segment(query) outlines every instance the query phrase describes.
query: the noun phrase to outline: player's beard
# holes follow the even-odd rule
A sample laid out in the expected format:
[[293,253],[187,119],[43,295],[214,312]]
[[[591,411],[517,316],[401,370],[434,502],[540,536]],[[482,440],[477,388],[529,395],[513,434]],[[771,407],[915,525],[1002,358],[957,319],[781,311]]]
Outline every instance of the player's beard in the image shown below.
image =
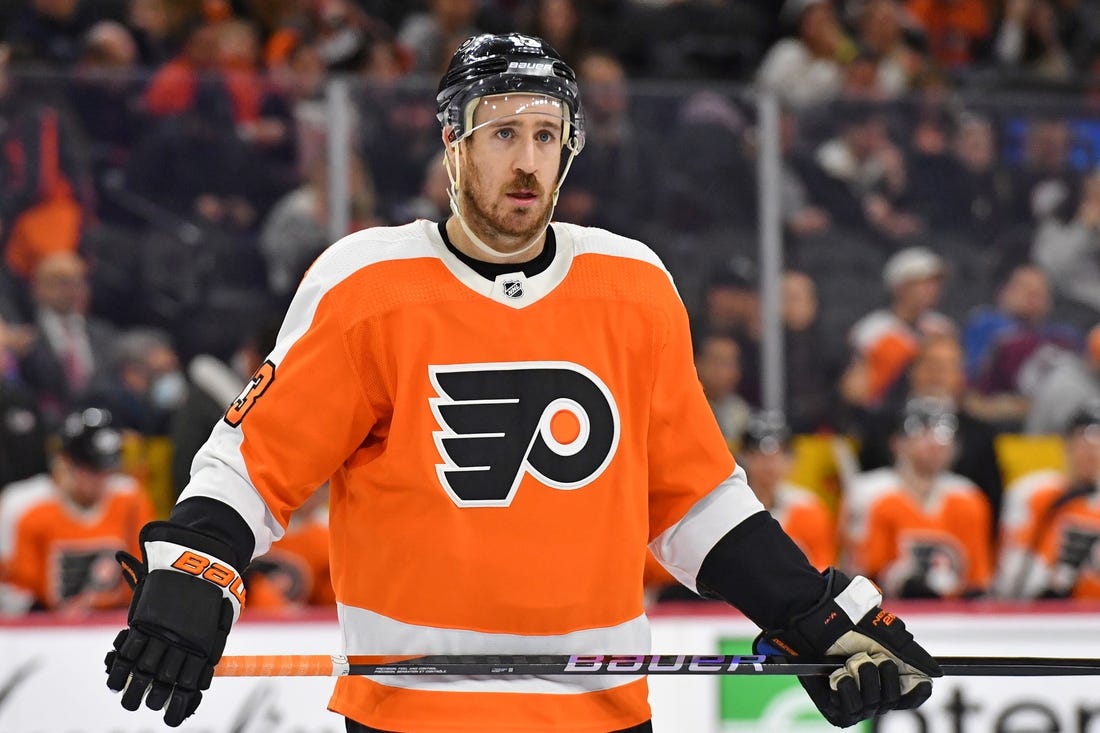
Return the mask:
[[541,200],[544,196],[543,189],[537,178],[531,174],[519,174],[495,195],[487,190],[474,166],[465,171],[466,179],[459,193],[462,212],[467,224],[483,241],[504,253],[524,248],[545,229],[552,214],[551,200],[547,199],[540,205],[528,207],[516,207],[507,202],[507,191],[526,190],[534,192]]

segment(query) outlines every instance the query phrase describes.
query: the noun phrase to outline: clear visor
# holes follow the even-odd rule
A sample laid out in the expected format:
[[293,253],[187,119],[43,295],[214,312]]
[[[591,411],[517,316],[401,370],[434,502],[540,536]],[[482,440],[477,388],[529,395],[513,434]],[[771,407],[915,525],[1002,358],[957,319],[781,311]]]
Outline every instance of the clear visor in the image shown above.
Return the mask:
[[[510,93],[486,96],[472,100],[465,110],[465,133],[462,137],[467,137],[477,130],[492,124],[521,115],[536,115],[553,120],[561,125],[563,145],[569,137],[570,121],[570,109],[568,104],[557,98],[545,95],[533,95],[529,93]],[[499,110],[510,110],[507,114],[501,115]]]

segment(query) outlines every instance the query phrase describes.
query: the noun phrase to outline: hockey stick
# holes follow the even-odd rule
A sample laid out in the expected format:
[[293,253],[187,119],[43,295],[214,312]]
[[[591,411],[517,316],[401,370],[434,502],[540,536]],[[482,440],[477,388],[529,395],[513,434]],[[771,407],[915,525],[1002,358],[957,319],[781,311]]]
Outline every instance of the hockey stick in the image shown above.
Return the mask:
[[[411,675],[502,676],[599,674],[626,675],[665,674],[716,675],[826,675],[844,665],[843,657],[814,662],[792,661],[784,657],[756,655],[464,655],[396,656],[256,655],[223,657],[215,670],[216,676],[378,676]],[[937,658],[943,674],[953,676],[1049,676],[1100,675],[1100,659],[1021,657],[977,657],[955,656]]]

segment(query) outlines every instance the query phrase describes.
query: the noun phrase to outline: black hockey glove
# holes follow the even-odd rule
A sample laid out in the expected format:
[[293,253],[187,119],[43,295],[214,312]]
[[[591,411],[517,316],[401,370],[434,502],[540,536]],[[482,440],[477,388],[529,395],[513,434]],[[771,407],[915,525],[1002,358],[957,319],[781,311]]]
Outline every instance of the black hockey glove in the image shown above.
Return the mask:
[[138,710],[144,697],[146,706],[154,710],[164,709],[164,722],[171,727],[179,726],[197,707],[212,678],[214,667],[221,657],[229,630],[239,615],[244,598],[244,586],[239,573],[224,559],[233,556],[226,544],[200,532],[166,522],[150,522],[140,532],[143,562],[122,551],[115,555],[134,591],[128,614],[128,628],[119,632],[105,660],[108,688],[123,692],[121,703],[126,710]]
[[930,696],[932,688],[931,678],[942,676],[938,663],[913,639],[901,619],[880,608],[881,595],[871,582],[861,576],[851,579],[834,568],[825,572],[828,583],[825,594],[812,608],[793,619],[785,629],[766,630],[753,642],[754,653],[806,658],[847,657],[846,665],[827,676],[801,676],[800,681],[814,703],[829,722],[838,727],[846,727],[887,710],[916,708]]

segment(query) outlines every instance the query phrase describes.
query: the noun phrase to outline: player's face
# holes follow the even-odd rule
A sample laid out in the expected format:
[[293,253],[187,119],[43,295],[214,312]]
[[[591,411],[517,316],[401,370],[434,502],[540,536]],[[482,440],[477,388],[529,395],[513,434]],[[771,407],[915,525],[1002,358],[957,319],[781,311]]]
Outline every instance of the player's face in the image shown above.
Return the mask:
[[898,457],[909,464],[918,475],[931,477],[949,468],[954,458],[955,448],[954,432],[934,427],[922,430],[900,437],[897,444]]
[[54,479],[58,486],[68,499],[79,507],[86,509],[93,507],[101,501],[106,492],[107,483],[109,476],[109,472],[97,470],[80,464],[60,456],[54,466]]
[[474,127],[478,127],[468,139],[461,159],[460,204],[469,226],[484,239],[503,251],[522,248],[541,232],[551,215],[553,192],[557,184],[563,141],[562,105],[558,101],[541,96],[523,94],[486,97],[479,102],[473,118]]
[[1100,426],[1090,425],[1073,431],[1065,440],[1065,447],[1067,455],[1067,461],[1071,474],[1071,480],[1082,481],[1094,481],[1100,479]]
[[760,450],[751,450],[745,452],[743,456],[744,465],[750,485],[756,491],[762,491],[773,492],[785,478],[791,466],[791,457],[785,450],[764,451]]

